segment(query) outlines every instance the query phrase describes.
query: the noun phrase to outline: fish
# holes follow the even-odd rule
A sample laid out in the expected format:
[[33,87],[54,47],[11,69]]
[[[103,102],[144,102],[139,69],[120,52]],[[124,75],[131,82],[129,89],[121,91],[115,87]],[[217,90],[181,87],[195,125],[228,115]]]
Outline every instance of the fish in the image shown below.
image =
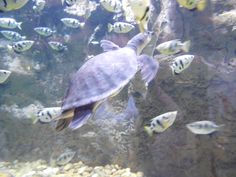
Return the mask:
[[108,11],[111,12],[118,13],[122,11],[122,4],[120,0],[100,0],[101,5]]
[[100,44],[100,42],[98,41],[91,41],[91,44],[96,45]]
[[46,2],[45,0],[35,0],[35,5],[31,8],[36,12],[40,12],[44,9]]
[[0,12],[3,12],[15,10],[22,8],[29,0],[3,0],[1,1],[0,2]]
[[18,22],[13,18],[0,18],[0,27],[5,28],[11,29],[18,28],[21,30],[23,29],[21,27],[22,23],[23,22]]
[[183,7],[189,9],[187,10],[192,10],[197,9],[198,11],[202,11],[206,8],[207,4],[207,0],[177,0],[178,4],[179,2],[180,7]]
[[93,41],[95,40],[97,32],[101,29],[101,25],[97,25],[99,26],[95,26],[97,27],[95,28],[93,33],[91,35],[88,40],[88,44],[86,45],[88,45]]
[[45,27],[37,27],[33,29],[35,30],[33,31],[35,31],[39,34],[43,36],[49,37],[50,36],[55,33],[57,32],[54,30],[49,29],[51,28]]
[[162,54],[170,55],[179,53],[181,50],[185,52],[188,52],[190,48],[191,43],[190,41],[186,41],[182,43],[179,39],[175,39],[175,40],[168,41],[160,44],[155,48]]
[[71,161],[75,155],[77,153],[75,151],[67,150],[59,156],[56,160],[56,164],[59,165],[64,165]]
[[85,24],[86,23],[82,23],[78,20],[73,18],[62,18],[61,20],[65,26],[66,24],[67,27],[76,28],[80,27],[83,28]]
[[125,21],[128,22],[135,22],[135,18],[133,12],[129,3],[129,0],[122,0],[122,6],[124,13]]
[[0,84],[4,83],[8,78],[11,74],[11,71],[5,70],[0,70]]
[[173,75],[177,75],[189,67],[195,56],[193,55],[183,55],[179,56],[173,59],[173,61],[171,65],[170,65],[172,72]]
[[161,133],[163,132],[173,124],[175,120],[177,115],[177,111],[171,111],[173,112],[168,112],[160,115],[150,120],[150,126],[144,126],[144,129],[146,133],[150,136],[152,136],[154,132],[155,133]]
[[59,51],[57,52],[61,52],[65,50],[68,50],[66,46],[63,44],[59,42],[54,41],[50,41],[49,43],[48,41],[49,46],[54,50]]
[[26,38],[26,36],[23,36],[21,35],[17,32],[5,30],[4,30],[0,31],[0,32],[3,36],[9,40],[14,41],[18,41],[27,39]]
[[128,23],[122,22],[115,22],[113,25],[109,23],[108,24],[108,32],[115,31],[113,32],[120,33],[127,33],[133,29],[135,28],[134,25]]
[[46,107],[48,108],[44,108],[38,111],[36,116],[40,123],[48,123],[52,121],[53,119],[59,115],[60,115],[61,111],[61,107]]
[[235,31],[236,31],[236,25],[232,27],[232,32]]
[[30,40],[24,40],[16,42],[15,41],[12,45],[8,45],[9,50],[10,49],[13,49],[14,52],[19,53],[23,52],[30,49],[34,43],[34,41]]
[[215,132],[216,131],[220,130],[224,125],[225,124],[217,125],[213,122],[211,121],[204,120],[202,121],[197,121],[192,123],[186,124],[186,126],[192,133],[197,134],[211,134]]
[[134,16],[135,20],[139,26],[140,32],[143,32],[148,30],[148,23],[150,19],[151,13],[151,9],[153,8],[151,4],[151,0],[128,0],[128,2],[130,6]]

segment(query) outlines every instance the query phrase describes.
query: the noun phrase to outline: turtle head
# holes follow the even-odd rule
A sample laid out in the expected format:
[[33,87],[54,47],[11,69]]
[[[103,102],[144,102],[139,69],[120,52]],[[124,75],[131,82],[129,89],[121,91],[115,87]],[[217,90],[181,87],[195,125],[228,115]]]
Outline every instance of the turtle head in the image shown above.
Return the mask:
[[151,40],[151,38],[154,33],[152,32],[147,31],[147,32],[137,34],[137,35],[132,38],[132,39],[128,41],[127,46],[128,47],[129,47],[136,51],[138,56],[146,46]]

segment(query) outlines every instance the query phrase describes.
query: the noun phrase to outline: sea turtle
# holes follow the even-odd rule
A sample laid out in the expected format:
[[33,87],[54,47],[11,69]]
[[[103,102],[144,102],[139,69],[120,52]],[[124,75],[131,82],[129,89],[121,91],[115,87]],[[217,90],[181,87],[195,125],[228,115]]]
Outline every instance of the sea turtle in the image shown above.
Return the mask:
[[69,87],[62,103],[62,112],[57,118],[56,130],[59,131],[69,126],[72,129],[76,129],[84,125],[91,116],[99,104],[105,101],[109,97],[116,95],[135,75],[140,68],[142,76],[147,85],[155,76],[159,65],[154,59],[146,55],[139,55],[143,49],[150,41],[153,33],[151,32],[146,32],[144,33],[139,33],[130,40],[125,47],[121,48],[112,42],[107,40],[102,40],[100,44],[104,51],[102,54],[97,55],[85,62],[82,66],[71,78]]

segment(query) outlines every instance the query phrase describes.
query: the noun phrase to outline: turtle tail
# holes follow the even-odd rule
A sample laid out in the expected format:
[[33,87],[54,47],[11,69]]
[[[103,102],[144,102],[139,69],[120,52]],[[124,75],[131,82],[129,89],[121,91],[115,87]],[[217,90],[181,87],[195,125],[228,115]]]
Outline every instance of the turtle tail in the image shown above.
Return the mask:
[[[78,108],[63,112],[61,116],[59,117],[63,117],[63,114],[65,114],[67,115],[66,118],[58,120],[57,122],[56,129],[58,131],[60,131],[68,127],[72,129],[73,130],[80,128],[83,124],[84,125],[91,116],[93,111],[94,104],[90,104],[85,106],[79,107]],[[72,112],[74,113],[71,113]],[[68,116],[69,115],[71,116]]]

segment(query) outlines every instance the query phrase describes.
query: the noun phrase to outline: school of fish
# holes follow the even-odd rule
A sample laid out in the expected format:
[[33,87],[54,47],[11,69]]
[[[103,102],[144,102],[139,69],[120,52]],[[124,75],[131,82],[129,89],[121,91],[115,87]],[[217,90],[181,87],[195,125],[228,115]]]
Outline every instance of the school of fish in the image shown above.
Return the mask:
[[[149,30],[149,22],[152,15],[153,6],[151,0],[100,0],[98,6],[101,5],[102,9],[114,14],[114,24],[107,23],[107,33],[128,33],[133,30],[138,26],[139,31],[142,33]],[[169,67],[174,77],[176,77],[190,66],[195,59],[197,57],[189,53],[191,46],[191,40],[182,41],[179,39],[173,39],[159,44],[154,48],[161,54],[167,55],[172,57]],[[19,30],[24,31],[22,27],[22,22],[18,22],[16,19],[5,16],[3,12],[0,19],[0,28],[2,28],[0,32],[5,39],[11,41],[11,44],[7,47],[15,52],[15,53],[20,54],[30,49],[34,45],[36,41],[30,39],[13,30],[18,28]],[[174,123],[177,117],[177,111],[173,111],[164,113],[149,120],[148,124],[144,126],[144,131],[151,137],[154,133],[158,134],[162,133],[171,127]],[[187,129],[196,134],[211,134],[223,128],[223,125],[218,125],[212,121],[203,120],[190,123],[186,125]],[[61,107],[47,107],[38,111],[36,117],[36,121],[43,123],[49,123],[54,122],[56,117],[61,113]],[[191,11],[193,10],[204,11],[207,5],[207,0],[176,0],[181,8],[185,8]],[[22,8],[29,0],[21,0],[17,1],[11,0],[5,0],[0,2],[0,12],[15,10]],[[81,21],[76,18],[70,18],[66,17],[60,19],[65,28],[70,28],[83,30],[84,26],[86,25],[86,21]],[[52,27],[42,26],[37,26],[32,29],[37,33],[39,37],[45,38],[49,38],[52,36],[57,34],[57,30]],[[60,41],[49,40],[47,43],[50,48],[58,52],[63,52],[69,50],[67,46]],[[65,153],[58,157],[56,161],[58,165],[63,165],[69,162],[74,156],[76,152],[70,151],[66,151]],[[41,13],[46,5],[46,0],[33,0],[34,4],[32,8],[35,13]],[[0,84],[5,83],[13,71],[4,70],[0,70]],[[98,45],[100,42],[96,40],[95,34],[102,28],[98,25],[94,30],[94,32],[89,39],[88,44]],[[70,7],[77,3],[77,0],[63,0],[62,3]],[[87,58],[92,58],[92,56]]]

